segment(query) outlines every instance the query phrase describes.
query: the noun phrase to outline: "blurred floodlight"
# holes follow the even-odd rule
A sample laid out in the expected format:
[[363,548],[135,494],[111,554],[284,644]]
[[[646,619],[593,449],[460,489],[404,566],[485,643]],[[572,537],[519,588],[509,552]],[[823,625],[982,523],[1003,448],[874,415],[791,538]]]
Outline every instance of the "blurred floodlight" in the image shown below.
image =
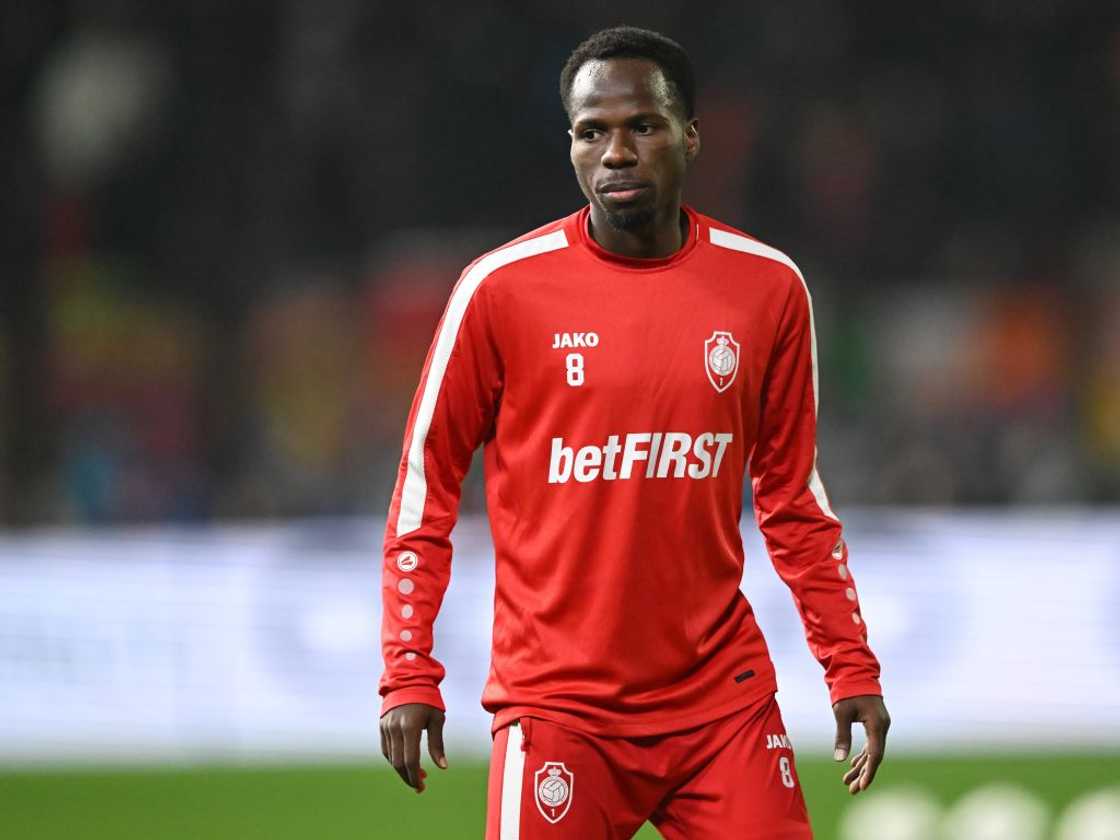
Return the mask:
[[1036,796],[1018,787],[1002,783],[996,783],[979,788],[962,797],[948,812],[942,826],[942,837],[946,840],[1039,840],[1044,840],[1049,819],[1048,810]]
[[1055,836],[1055,840],[1120,840],[1120,786],[1090,793],[1074,801],[1061,816]]
[[46,63],[39,81],[36,115],[39,139],[49,174],[54,181],[67,186],[82,185],[97,178],[134,149],[137,141],[152,127],[170,82],[170,68],[164,54],[154,46],[143,42],[87,33],[63,45]]
[[917,788],[889,788],[885,790],[865,793],[853,801],[845,813],[840,828],[840,837],[844,840],[934,840],[940,815],[940,808],[937,802],[929,793]]

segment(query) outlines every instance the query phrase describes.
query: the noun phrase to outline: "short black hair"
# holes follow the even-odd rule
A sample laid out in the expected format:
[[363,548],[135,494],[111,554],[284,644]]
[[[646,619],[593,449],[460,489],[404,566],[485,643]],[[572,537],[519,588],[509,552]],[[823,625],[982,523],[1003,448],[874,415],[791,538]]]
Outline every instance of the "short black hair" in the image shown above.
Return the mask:
[[602,30],[592,35],[576,47],[567,60],[560,74],[560,97],[565,110],[571,116],[570,97],[573,80],[580,69],[586,62],[613,58],[639,58],[651,61],[660,68],[672,95],[689,121],[694,118],[695,82],[692,63],[687,53],[679,43],[657,32],[630,26],[619,26]]

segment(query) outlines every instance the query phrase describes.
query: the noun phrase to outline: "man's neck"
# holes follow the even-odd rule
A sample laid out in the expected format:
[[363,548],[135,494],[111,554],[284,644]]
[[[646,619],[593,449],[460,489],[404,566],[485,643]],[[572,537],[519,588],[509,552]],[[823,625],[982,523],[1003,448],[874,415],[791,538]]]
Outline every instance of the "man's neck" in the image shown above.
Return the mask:
[[620,230],[611,226],[606,219],[606,214],[592,204],[589,221],[590,235],[604,249],[619,256],[634,258],[659,258],[672,255],[682,247],[687,238],[688,221],[687,216],[680,208],[681,203],[677,202],[660,212],[647,226],[633,230]]

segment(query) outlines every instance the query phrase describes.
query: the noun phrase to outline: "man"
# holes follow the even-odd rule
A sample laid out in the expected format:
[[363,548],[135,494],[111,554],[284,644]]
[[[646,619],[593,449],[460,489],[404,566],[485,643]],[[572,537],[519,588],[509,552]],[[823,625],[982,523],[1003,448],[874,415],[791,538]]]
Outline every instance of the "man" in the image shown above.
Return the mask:
[[623,26],[598,33],[576,48],[561,74],[561,97],[571,122],[571,162],[589,205],[479,258],[462,273],[438,327],[411,411],[384,545],[381,749],[406,782],[421,792],[420,735],[426,731],[431,758],[444,769],[442,667],[432,656],[432,627],[446,586],[461,483],[476,447],[484,445],[487,502],[497,558],[492,665],[481,703],[494,714],[487,838],[628,838],[649,818],[666,838],[809,838],[812,834],[777,702],[774,670],[751,608],[739,588],[744,560],[739,526],[744,472],[751,475],[757,518],[776,569],[794,593],[811,649],[824,667],[837,725],[835,757],[848,756],[853,721],[864,723],[868,740],[843,778],[853,794],[870,786],[882,757],[889,724],[840,529],[816,470],[817,369],[810,296],[795,264],[783,254],[681,203],[685,173],[700,150],[691,65],[681,46],[657,33]]

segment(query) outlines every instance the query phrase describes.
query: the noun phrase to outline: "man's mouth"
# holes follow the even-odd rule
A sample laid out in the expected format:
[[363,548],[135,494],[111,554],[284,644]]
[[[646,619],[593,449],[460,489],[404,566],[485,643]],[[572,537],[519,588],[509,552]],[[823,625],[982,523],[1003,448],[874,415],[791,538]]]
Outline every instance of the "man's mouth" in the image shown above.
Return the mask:
[[607,184],[599,189],[600,196],[614,203],[627,203],[635,200],[651,189],[652,185],[647,182],[627,181]]

